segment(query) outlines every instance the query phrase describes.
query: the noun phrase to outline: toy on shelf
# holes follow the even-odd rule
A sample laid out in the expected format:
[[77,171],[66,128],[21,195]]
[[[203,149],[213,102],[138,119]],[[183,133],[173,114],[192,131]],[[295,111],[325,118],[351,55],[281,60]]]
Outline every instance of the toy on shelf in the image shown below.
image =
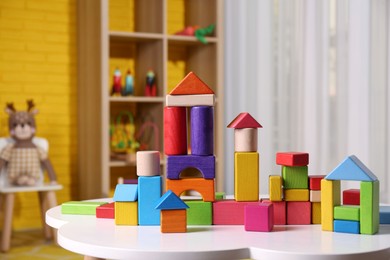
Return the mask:
[[30,186],[38,184],[42,178],[42,168],[44,168],[47,172],[51,182],[56,184],[56,174],[48,157],[46,150],[36,145],[33,140],[36,130],[35,115],[39,112],[34,107],[33,100],[27,100],[27,111],[16,111],[12,103],[8,103],[6,107],[6,112],[9,116],[8,125],[11,138],[0,154],[0,170],[4,168],[6,169],[8,181],[10,185]]
[[133,95],[134,93],[134,79],[132,75],[130,70],[128,70],[125,79],[125,83],[121,92],[122,96],[126,96]]
[[213,33],[216,25],[212,24],[206,27],[202,28],[201,29],[199,25],[192,26],[188,26],[183,29],[183,30],[176,33],[175,34],[175,35],[190,36],[194,36],[201,42],[205,44],[209,43],[208,42],[206,38],[206,36],[214,34]]
[[113,83],[111,93],[112,96],[121,96],[122,94],[122,75],[120,70],[118,69],[120,68],[116,68],[114,72],[113,79]]
[[154,71],[150,69],[151,70],[148,70],[146,77],[145,94],[145,96],[150,96],[154,97],[157,96],[156,78]]

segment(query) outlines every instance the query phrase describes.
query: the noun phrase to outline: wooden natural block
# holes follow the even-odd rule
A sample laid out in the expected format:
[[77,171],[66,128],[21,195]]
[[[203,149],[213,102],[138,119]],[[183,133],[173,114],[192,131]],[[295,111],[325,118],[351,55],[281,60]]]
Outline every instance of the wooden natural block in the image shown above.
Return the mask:
[[217,201],[213,203],[213,225],[244,225],[244,212],[245,206],[250,205],[256,205],[260,202],[239,202],[232,200],[225,200],[221,201]]
[[360,205],[360,190],[358,189],[349,189],[343,191],[343,205]]
[[282,201],[283,194],[282,185],[282,177],[278,175],[273,175],[269,176],[269,190],[270,200],[273,201]]
[[310,175],[308,176],[309,180],[309,189],[312,190],[320,190],[321,188],[321,181],[324,177],[325,179],[325,175]]
[[244,128],[240,129],[234,129],[234,138],[235,152],[257,152],[258,144],[258,129],[256,128]]
[[344,206],[335,206],[334,209],[334,219],[343,220],[360,221],[360,208],[356,206],[346,206],[342,205]]
[[321,224],[321,203],[319,202],[312,202],[311,209],[312,207],[312,224]]
[[178,197],[183,192],[189,190],[194,190],[198,192],[202,195],[203,201],[212,202],[215,200],[214,179],[192,178],[188,178],[184,179],[176,180],[167,179],[166,182],[166,189],[168,190],[172,190]]
[[284,189],[284,200],[288,202],[291,201],[309,201],[309,190],[307,189]]
[[374,234],[378,232],[379,228],[379,181],[362,181],[360,184],[360,230],[361,234]]
[[213,155],[206,156],[192,155],[180,155],[176,156],[167,156],[167,179],[178,180],[182,171],[188,168],[194,168],[198,170],[202,173],[203,178],[208,179],[215,179],[215,156]]
[[164,233],[185,233],[187,229],[186,216],[186,209],[181,209],[177,210],[161,210],[161,232]]
[[138,151],[136,154],[136,164],[137,175],[140,176],[153,176],[160,175],[160,152],[158,151]]
[[286,212],[286,202],[284,201],[272,201],[272,202],[269,200],[263,200],[260,202],[265,203],[271,203],[273,204],[274,214],[274,225],[286,225],[287,222],[286,217],[287,217]]
[[187,225],[212,225],[212,203],[210,202],[196,201],[185,201],[185,202],[189,207],[187,210]]
[[70,202],[66,202],[61,205],[61,213],[64,214],[86,215],[95,215],[96,213],[96,209],[97,207],[107,203],[108,202],[97,202],[77,201],[68,201]]
[[241,113],[226,127],[231,128],[237,129],[250,128],[262,128],[262,127],[249,113],[245,112]]
[[321,182],[321,220],[322,230],[327,231],[333,231],[333,221],[334,217],[333,212],[335,206],[339,206],[341,203],[340,192],[341,194],[340,185],[340,180],[330,180],[322,179]]
[[319,190],[310,190],[310,201],[313,202],[321,202],[321,191]]
[[214,155],[214,108],[207,106],[196,106],[191,108],[190,112],[191,116],[190,118],[191,122],[191,155]]
[[380,212],[379,210],[380,218],[380,224],[390,224],[390,206],[380,206]]
[[287,202],[287,225],[306,225],[311,224],[311,203],[309,202]]
[[286,166],[307,166],[309,163],[309,155],[308,153],[296,152],[278,152],[276,155],[276,164]]
[[96,210],[96,217],[99,218],[103,218],[114,219],[115,217],[115,202],[113,202],[111,203],[104,204],[102,205],[97,207]]
[[187,146],[187,116],[185,107],[165,107],[164,110],[164,151],[166,155],[186,155],[188,147]]
[[306,166],[297,166],[293,167],[287,166],[282,166],[282,170],[283,184],[285,189],[308,189],[308,167]]
[[154,176],[148,177],[142,176],[138,178],[138,221],[139,225],[160,225],[160,210],[156,209],[155,208],[157,201],[160,199],[162,191],[162,176]]
[[213,94],[203,94],[199,95],[166,95],[166,106],[173,107],[184,107],[203,106],[214,106],[215,104],[215,95]]
[[138,199],[138,193],[137,188],[138,190],[138,185],[134,184],[117,184],[116,187],[113,199],[115,202],[118,201],[122,202],[135,201]]
[[259,201],[259,154],[256,152],[235,152],[234,176],[235,184],[235,189],[234,193],[236,201]]
[[119,202],[115,202],[115,224],[118,225],[130,225],[134,226],[138,225],[138,202],[121,202],[117,201]]
[[249,205],[245,206],[244,222],[245,230],[248,231],[253,231],[268,232],[272,231],[274,224],[274,211],[272,203],[260,203],[256,205]]
[[360,232],[360,225],[358,221],[339,220],[334,220],[334,232],[349,233],[355,234],[359,234]]
[[214,94],[213,90],[208,87],[194,72],[189,72],[182,80],[169,94],[172,95],[185,95],[204,94]]

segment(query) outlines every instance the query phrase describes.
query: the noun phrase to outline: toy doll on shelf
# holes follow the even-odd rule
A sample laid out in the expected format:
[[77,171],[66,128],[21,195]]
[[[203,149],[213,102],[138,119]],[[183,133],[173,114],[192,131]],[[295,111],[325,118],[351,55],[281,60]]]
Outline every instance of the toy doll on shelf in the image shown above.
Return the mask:
[[148,70],[146,78],[145,95],[146,96],[155,96],[157,95],[156,78],[154,71],[150,69],[151,70]]
[[41,179],[42,181],[42,169],[46,169],[50,180],[52,184],[56,184],[56,174],[48,157],[47,150],[44,148],[37,145],[39,138],[34,138],[36,129],[35,116],[38,112],[38,110],[34,109],[34,104],[32,100],[28,100],[27,103],[28,106],[27,111],[16,111],[12,103],[8,103],[5,110],[9,117],[9,126],[10,138],[2,138],[2,142],[5,148],[0,149],[0,172],[5,169],[7,174],[8,182],[10,185],[25,186],[32,186],[38,184]]

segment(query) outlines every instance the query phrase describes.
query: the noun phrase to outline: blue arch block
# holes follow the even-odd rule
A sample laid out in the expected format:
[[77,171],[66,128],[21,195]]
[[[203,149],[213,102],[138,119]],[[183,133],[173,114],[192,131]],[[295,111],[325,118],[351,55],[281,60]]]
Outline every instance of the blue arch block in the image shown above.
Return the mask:
[[177,156],[167,156],[167,179],[180,179],[180,173],[184,170],[188,168],[194,168],[200,171],[205,179],[215,179],[215,155],[208,156],[186,155],[181,155]]

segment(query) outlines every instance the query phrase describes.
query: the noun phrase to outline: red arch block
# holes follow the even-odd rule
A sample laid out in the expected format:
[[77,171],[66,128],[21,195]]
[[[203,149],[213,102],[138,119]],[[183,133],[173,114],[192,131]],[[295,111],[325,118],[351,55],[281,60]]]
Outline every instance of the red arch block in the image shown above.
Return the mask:
[[190,190],[194,190],[198,192],[202,195],[203,201],[208,202],[212,202],[216,199],[215,198],[214,179],[192,178],[188,178],[184,179],[175,180],[167,179],[166,182],[166,190],[171,190],[178,196],[185,191]]

